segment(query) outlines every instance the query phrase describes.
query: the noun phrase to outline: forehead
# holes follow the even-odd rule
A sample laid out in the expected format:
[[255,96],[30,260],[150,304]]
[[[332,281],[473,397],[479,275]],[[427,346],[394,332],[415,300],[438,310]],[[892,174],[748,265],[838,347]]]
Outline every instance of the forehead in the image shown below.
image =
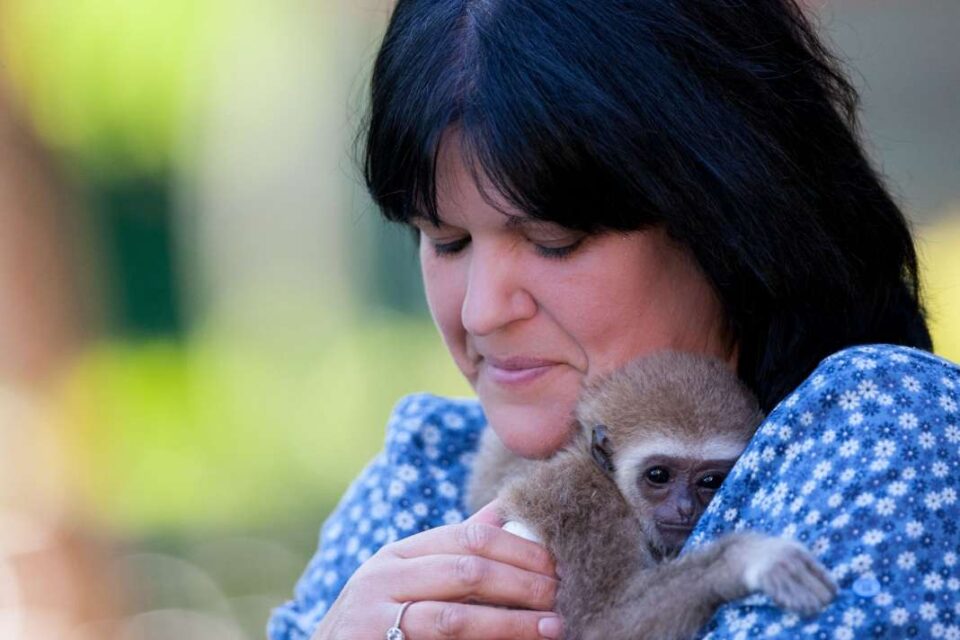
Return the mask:
[[672,438],[655,437],[623,447],[618,453],[633,462],[638,463],[648,458],[657,457],[662,459],[671,458],[678,458],[702,460],[735,460],[745,448],[745,442],[726,436],[698,441],[688,441]]
[[497,224],[515,225],[530,217],[509,202],[463,146],[459,133],[453,131],[444,135],[438,151],[435,173],[435,184],[437,211],[443,221],[449,224],[464,222],[466,218],[484,217]]
[[662,464],[693,473],[713,467],[720,466],[727,467],[738,458],[744,447],[744,442],[730,439],[712,439],[701,442],[679,440],[653,437],[647,440],[615,449],[614,455],[617,481],[620,486],[630,486],[634,481],[639,470],[650,465]]

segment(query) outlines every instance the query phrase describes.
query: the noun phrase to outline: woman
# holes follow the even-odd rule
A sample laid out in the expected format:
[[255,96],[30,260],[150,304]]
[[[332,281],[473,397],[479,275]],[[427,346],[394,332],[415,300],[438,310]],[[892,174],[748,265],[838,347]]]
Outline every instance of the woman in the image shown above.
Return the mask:
[[[792,0],[602,0],[399,0],[374,67],[365,170],[368,187],[386,217],[416,228],[428,305],[451,355],[478,395],[479,403],[416,394],[399,402],[390,421],[385,452],[356,481],[322,531],[320,548],[297,587],[296,600],[276,610],[269,626],[271,638],[372,639],[405,635],[409,638],[559,638],[563,623],[550,611],[558,573],[543,548],[500,531],[489,507],[465,521],[460,497],[479,432],[489,423],[509,448],[526,457],[546,457],[563,445],[580,384],[642,354],[668,347],[722,357],[756,393],[769,416],[695,532],[691,544],[699,544],[737,526],[794,536],[813,547],[844,588],[833,606],[814,622],[798,621],[762,601],[732,603],[714,618],[712,638],[744,633],[854,637],[953,632],[957,587],[954,577],[956,497],[945,470],[957,464],[956,367],[923,352],[932,348],[919,300],[915,253],[906,222],[861,151],[856,134],[856,94]],[[926,586],[902,572],[924,570]]]

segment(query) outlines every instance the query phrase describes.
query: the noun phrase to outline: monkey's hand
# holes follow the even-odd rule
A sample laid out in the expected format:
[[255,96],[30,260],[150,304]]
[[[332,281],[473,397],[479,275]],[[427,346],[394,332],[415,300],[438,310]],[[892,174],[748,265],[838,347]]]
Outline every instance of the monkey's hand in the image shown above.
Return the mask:
[[749,592],[762,592],[783,608],[807,616],[815,614],[832,601],[837,592],[837,587],[826,570],[810,553],[806,548],[794,541],[772,537],[750,535],[743,538],[737,553],[742,564],[742,579]]

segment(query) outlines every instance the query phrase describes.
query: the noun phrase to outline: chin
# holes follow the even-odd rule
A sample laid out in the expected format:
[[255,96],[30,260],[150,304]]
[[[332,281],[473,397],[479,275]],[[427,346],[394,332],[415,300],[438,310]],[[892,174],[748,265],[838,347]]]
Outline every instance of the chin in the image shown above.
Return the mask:
[[679,553],[683,545],[683,541],[677,541],[673,536],[667,535],[662,535],[661,531],[653,522],[649,521],[649,515],[642,511],[638,514],[648,550],[660,561],[675,558]]
[[677,556],[684,545],[687,539],[692,531],[692,527],[684,531],[679,531],[675,529],[662,529],[658,526],[654,525],[655,534],[651,538],[651,545],[655,547],[660,555],[665,558],[672,558]]
[[682,547],[666,541],[657,536],[652,536],[647,542],[648,549],[658,562],[673,559],[677,557]]
[[671,559],[678,556],[683,546],[683,542],[680,542],[672,540],[670,541],[660,540],[658,545],[658,553],[665,559]]
[[489,410],[485,409],[489,423],[504,444],[509,450],[522,457],[532,459],[548,457],[564,446],[570,439],[574,431],[574,426],[569,416],[562,418],[552,413],[545,416],[543,412],[528,408],[509,407],[500,409],[494,408]]

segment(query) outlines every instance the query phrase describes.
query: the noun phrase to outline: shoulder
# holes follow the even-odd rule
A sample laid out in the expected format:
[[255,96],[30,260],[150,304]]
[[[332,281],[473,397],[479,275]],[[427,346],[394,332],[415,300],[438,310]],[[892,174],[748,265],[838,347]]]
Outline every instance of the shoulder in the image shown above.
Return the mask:
[[447,398],[424,393],[405,396],[395,406],[388,421],[385,448],[365,481],[354,484],[364,504],[371,505],[375,512],[392,520],[387,530],[387,542],[428,528],[461,521],[465,517],[464,492],[468,475],[487,421],[477,400]]
[[957,408],[957,393],[960,388],[960,368],[957,364],[931,353],[909,347],[885,344],[851,346],[824,358],[808,377],[771,412],[771,416],[815,405],[820,412],[833,410],[851,414],[853,426],[866,410],[870,416],[880,414],[902,414],[907,408],[922,409],[927,412],[954,413]]
[[383,545],[433,527],[459,522],[464,518],[463,491],[466,475],[486,421],[478,401],[470,399],[454,399],[420,393],[407,396],[396,403],[388,420],[385,450],[371,462],[351,485],[322,527],[320,546],[297,585],[295,599],[274,610],[268,629],[269,638],[306,638],[323,616],[351,575]]
[[[897,637],[937,637],[937,605],[953,611],[957,598],[947,597],[946,578],[955,574],[956,553],[944,553],[956,541],[960,502],[952,470],[960,466],[958,410],[960,371],[956,364],[927,352],[894,345],[865,345],[845,349],[825,358],[802,384],[770,412],[701,519],[690,541],[697,546],[730,531],[748,529],[793,539],[807,546],[829,570],[841,589],[834,604],[816,622],[823,636],[857,638],[869,629],[885,629]],[[774,607],[765,598],[757,597],[729,605],[713,619],[714,637],[733,637],[738,629],[752,636],[794,637],[797,620]]]
[[432,424],[454,432],[458,432],[475,428],[482,428],[486,421],[479,401],[474,398],[452,398],[426,393],[413,393],[402,398],[393,406],[388,423],[388,431],[398,428],[410,431],[418,429],[427,424]]
[[480,436],[486,424],[486,420],[478,400],[470,398],[449,398],[426,393],[419,393],[405,396],[395,404],[388,421],[385,451],[390,462],[394,463],[400,458],[412,456],[422,458],[422,462],[445,468],[462,464],[469,466],[470,457],[477,448]]
[[[952,389],[960,369],[957,364],[929,352],[906,346],[885,344],[851,346],[826,357],[803,383],[818,387],[831,380],[848,378],[863,379],[886,374],[918,375]],[[906,384],[908,391],[911,386],[909,379]]]

